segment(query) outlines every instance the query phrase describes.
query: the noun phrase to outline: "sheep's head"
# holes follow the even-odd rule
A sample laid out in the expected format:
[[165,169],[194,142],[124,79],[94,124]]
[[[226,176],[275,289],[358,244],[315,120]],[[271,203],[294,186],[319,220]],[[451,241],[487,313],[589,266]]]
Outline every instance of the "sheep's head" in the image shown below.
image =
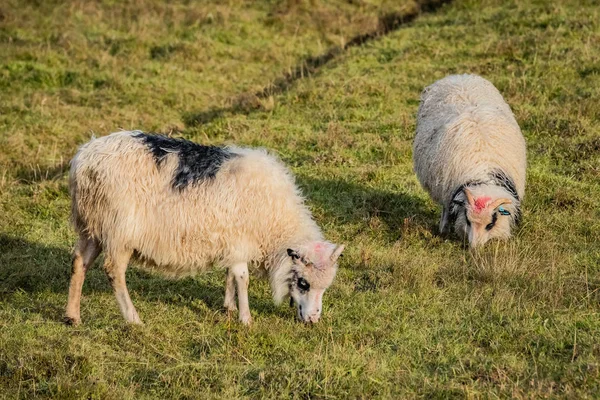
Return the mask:
[[319,320],[322,309],[322,300],[324,292],[331,284],[337,272],[337,261],[344,249],[344,245],[337,245],[325,242],[314,242],[300,249],[287,249],[287,254],[292,260],[291,278],[289,282],[289,288],[290,304],[296,303],[298,320],[313,323]]
[[462,205],[464,206],[464,212],[458,214],[456,226],[458,232],[463,234],[468,238],[470,247],[478,247],[495,238],[502,239],[507,239],[511,234],[511,227],[515,211],[512,206],[513,202],[511,199],[502,197],[496,198],[484,194],[476,196],[468,188],[464,188],[465,201]]

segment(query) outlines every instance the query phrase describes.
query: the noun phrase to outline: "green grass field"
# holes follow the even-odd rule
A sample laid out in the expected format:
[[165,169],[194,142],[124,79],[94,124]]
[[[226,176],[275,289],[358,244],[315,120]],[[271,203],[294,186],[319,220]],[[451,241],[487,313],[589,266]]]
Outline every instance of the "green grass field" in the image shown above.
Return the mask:
[[[164,3],[152,0],[117,2],[7,0],[0,4],[0,398],[317,398],[598,398],[600,389],[600,2],[596,1],[457,0],[441,6],[421,7],[411,0],[279,0]],[[207,144],[232,143],[270,148],[292,168],[316,218],[330,240],[348,244],[337,279],[326,294],[322,322],[311,327],[294,322],[294,309],[273,306],[267,281],[256,277],[250,283],[250,304],[255,324],[247,329],[222,310],[225,277],[222,271],[174,282],[130,268],[127,283],[145,326],[126,326],[99,262],[88,274],[83,290],[82,325],[68,328],[61,321],[66,301],[74,234],[69,224],[68,162],[80,144],[123,128],[169,133]],[[440,210],[421,189],[412,170],[411,149],[420,92],[426,86],[450,73],[478,73],[496,85],[512,108],[527,140],[529,163],[523,224],[511,242],[491,243],[480,252],[470,252],[459,242],[436,234]]]

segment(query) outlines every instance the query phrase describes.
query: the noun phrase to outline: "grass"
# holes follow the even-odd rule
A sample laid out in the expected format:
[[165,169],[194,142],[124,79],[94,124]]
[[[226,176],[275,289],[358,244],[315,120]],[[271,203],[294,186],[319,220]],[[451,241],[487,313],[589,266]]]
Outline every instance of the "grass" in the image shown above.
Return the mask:
[[[124,2],[9,2],[0,5],[0,384],[0,397],[11,398],[481,398],[595,398],[600,392],[600,104],[600,13],[597,1],[456,0],[367,42],[340,49],[358,35],[381,31],[383,16],[412,14],[418,5],[410,1],[284,1],[173,3],[143,0]],[[87,274],[82,305],[83,326],[72,328],[60,323],[66,300],[73,233],[68,223],[69,205],[66,176],[70,157],[92,134],[104,135],[122,128],[166,132],[204,143],[231,143],[272,148],[292,168],[329,240],[348,244],[339,275],[325,297],[322,323],[305,327],[293,321],[293,309],[273,306],[266,281],[255,278],[250,285],[250,301],[255,323],[249,330],[221,311],[225,277],[219,272],[172,282],[132,269],[128,272],[129,289],[145,326],[127,326],[120,316],[106,277],[98,266]],[[411,152],[419,94],[425,86],[450,73],[475,72],[494,82],[511,106],[528,142],[529,166],[523,225],[510,242],[491,244],[478,253],[467,251],[460,242],[439,237],[435,231],[440,210],[419,186],[412,171]],[[322,54],[331,54],[322,63],[314,62]]]

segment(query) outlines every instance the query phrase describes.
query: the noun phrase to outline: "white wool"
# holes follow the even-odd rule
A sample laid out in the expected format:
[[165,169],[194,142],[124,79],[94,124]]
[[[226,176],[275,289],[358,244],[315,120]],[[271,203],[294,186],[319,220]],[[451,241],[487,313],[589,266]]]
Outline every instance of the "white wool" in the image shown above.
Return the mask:
[[[421,185],[429,192],[433,199],[447,209],[457,188],[470,182],[483,182],[485,185],[468,185],[477,197],[508,198],[513,202],[504,207],[511,212],[513,223],[519,211],[520,203],[524,197],[526,173],[526,143],[510,108],[496,88],[488,81],[478,76],[465,74],[448,76],[427,87],[422,93],[413,148],[414,168]],[[519,199],[502,188],[492,185],[486,187],[485,183],[489,183],[491,172],[500,170],[514,182]],[[510,225],[503,222],[490,237],[506,237],[510,235]],[[458,218],[456,225],[457,232],[466,232],[465,221]]]
[[118,132],[92,141],[82,146],[72,161],[70,176],[73,221],[77,231],[97,240],[106,252],[135,251],[143,267],[171,276],[185,276],[206,270],[213,265],[227,267],[239,262],[249,262],[269,273],[275,301],[280,301],[288,292],[287,281],[293,264],[286,252],[287,248],[296,248],[323,241],[321,231],[313,220],[293,177],[281,162],[264,150],[230,147],[229,151],[238,155],[224,162],[216,177],[189,186],[181,191],[172,188],[173,173],[178,163],[178,155],[171,154],[158,166],[145,144],[132,136],[141,132]]

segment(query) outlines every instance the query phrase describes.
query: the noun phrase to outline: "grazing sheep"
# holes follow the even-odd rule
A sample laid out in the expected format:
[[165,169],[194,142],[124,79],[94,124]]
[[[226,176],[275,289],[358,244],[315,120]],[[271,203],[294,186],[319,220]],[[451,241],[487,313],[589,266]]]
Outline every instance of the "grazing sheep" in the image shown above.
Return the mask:
[[331,285],[337,270],[337,260],[345,246],[326,242],[307,208],[290,172],[275,158],[263,150],[232,147],[202,146],[189,141],[135,131],[115,133],[93,140],[81,147],[71,163],[70,184],[73,223],[79,238],[75,248],[66,317],[67,323],[80,323],[80,299],[85,273],[102,250],[105,254],[104,268],[113,287],[121,312],[127,321],[133,323],[141,322],[128,293],[125,280],[125,271],[132,255],[142,267],[175,277],[190,275],[216,265],[227,268],[224,308],[235,310],[235,285],[237,289],[240,320],[245,324],[251,323],[247,289],[249,282],[248,262],[263,269],[268,273],[275,303],[279,303],[288,296],[297,303],[297,317],[304,322],[317,322],[321,314],[323,293]]
[[519,127],[509,107],[497,89],[488,81],[477,75],[450,75],[434,83],[423,91],[419,109],[413,151],[415,171],[421,184],[443,208],[440,224],[440,232],[446,232],[449,225],[454,224],[457,233],[467,236],[471,247],[482,245],[492,238],[510,238],[512,227],[519,223],[521,202],[524,196],[526,172],[526,144]]

